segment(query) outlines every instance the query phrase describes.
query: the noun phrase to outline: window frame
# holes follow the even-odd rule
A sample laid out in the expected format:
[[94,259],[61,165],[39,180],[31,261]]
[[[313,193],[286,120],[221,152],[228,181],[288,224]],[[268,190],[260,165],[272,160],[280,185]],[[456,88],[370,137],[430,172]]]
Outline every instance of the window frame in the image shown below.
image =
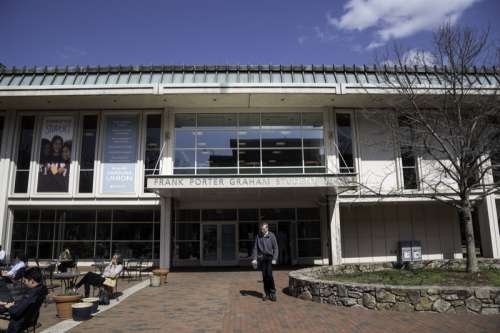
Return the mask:
[[[328,173],[328,152],[327,145],[329,141],[327,137],[328,123],[327,111],[324,108],[311,110],[306,108],[283,109],[273,110],[260,109],[254,114],[259,114],[259,126],[239,126],[239,114],[249,113],[248,109],[241,109],[235,108],[227,110],[223,109],[209,110],[187,109],[176,111],[172,116],[171,154],[172,160],[172,174],[205,175],[208,173],[199,173],[199,171],[213,171],[208,174],[221,175],[228,174],[216,171],[235,170],[231,175],[239,176],[250,173],[241,172],[241,170],[247,171],[256,170],[250,174],[266,175],[287,173],[281,171],[301,169],[299,174],[303,175],[323,173]],[[179,114],[193,114],[196,116],[194,127],[186,127],[184,130],[198,131],[198,114],[221,114],[223,113],[234,113],[238,118],[235,126],[228,127],[227,131],[237,131],[238,143],[235,148],[228,148],[236,151],[237,155],[236,162],[236,166],[226,167],[199,167],[197,161],[197,151],[201,149],[197,147],[196,137],[193,148],[176,148],[175,136],[175,116]],[[267,113],[295,113],[299,115],[299,125],[296,130],[300,132],[300,137],[301,145],[298,147],[263,147],[261,132],[266,130],[262,124],[262,115]],[[312,146],[304,147],[303,130],[311,130],[302,126],[302,114],[315,113],[321,114],[322,118],[323,146],[321,147]],[[301,164],[298,166],[264,166],[263,155],[263,150],[292,150],[296,149],[301,151]],[[239,146],[239,132],[246,129],[259,131],[259,138],[260,144],[258,148],[243,148]],[[239,152],[246,150],[258,150],[260,155],[260,165],[253,167],[244,167],[240,166]],[[175,155],[177,150],[194,151],[194,167],[175,167]],[[306,166],[305,161],[304,150],[319,150],[323,155],[323,163],[319,166]],[[286,128],[273,128],[268,130],[273,130],[288,129]],[[215,126],[213,130],[225,130]],[[322,173],[314,170],[322,169]],[[207,132],[207,127],[202,129]],[[187,173],[181,173],[184,169]],[[291,174],[297,174],[295,171]]]
[[[353,110],[335,109],[333,119],[335,132],[334,137],[336,162],[337,166],[337,172],[340,174],[354,174],[359,173],[360,168],[359,165],[360,164],[358,159],[359,157],[357,143],[358,143],[357,134],[357,120],[355,116],[356,114]],[[339,150],[340,150],[339,143],[339,134],[337,118],[338,114],[348,114],[350,117],[351,139],[353,167],[349,172],[342,172],[341,170],[346,168],[350,169],[350,167],[342,167],[342,161]]]
[[[9,193],[9,197],[16,198],[25,198],[29,197],[32,193],[33,185],[33,178],[32,174],[38,164],[38,162],[34,160],[36,157],[35,150],[33,146],[36,141],[38,129],[39,115],[32,111],[30,112],[21,112],[16,115],[15,120],[15,132],[13,146],[17,148],[12,151],[12,166],[10,173],[10,179],[13,179],[10,183]],[[33,134],[31,146],[29,169],[25,169],[28,171],[28,184],[26,192],[18,193],[15,192],[15,188],[17,172],[18,171],[17,164],[19,153],[19,147],[21,138],[22,122],[22,118],[26,116],[30,116],[34,117]]]
[[142,131],[140,140],[142,141],[140,145],[142,149],[139,165],[140,170],[142,175],[140,184],[141,192],[140,190],[141,195],[148,197],[154,197],[158,196],[157,194],[152,192],[146,191],[146,168],[145,161],[147,149],[146,145],[147,143],[147,124],[148,116],[153,115],[160,115],[160,147],[157,172],[157,175],[163,174],[162,173],[164,163],[163,159],[165,147],[165,130],[164,126],[165,120],[165,113],[161,110],[150,110],[142,113],[142,123],[141,127]]
[[[78,158],[76,159],[77,165],[76,169],[77,173],[75,177],[74,195],[78,197],[94,197],[96,193],[97,179],[97,175],[98,155],[100,135],[99,125],[101,121],[101,113],[98,111],[84,111],[79,113],[79,117],[78,136],[77,140],[75,140],[78,144],[76,151]],[[81,165],[81,157],[83,140],[84,124],[84,120],[85,116],[97,116],[96,136],[95,149],[94,148],[93,183],[92,192],[88,193],[83,193],[79,192],[80,180],[80,174],[82,170]]]

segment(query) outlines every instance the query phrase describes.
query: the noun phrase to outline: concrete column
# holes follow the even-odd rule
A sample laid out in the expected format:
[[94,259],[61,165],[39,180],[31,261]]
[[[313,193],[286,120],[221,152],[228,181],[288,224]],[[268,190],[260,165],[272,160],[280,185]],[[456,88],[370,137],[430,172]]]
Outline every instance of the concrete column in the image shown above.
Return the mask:
[[497,208],[495,200],[495,195],[493,194],[484,198],[482,202],[478,207],[478,216],[481,239],[481,245],[484,257],[495,258],[500,258],[500,237],[498,217]]
[[164,268],[169,269],[171,264],[170,260],[171,256],[171,227],[172,209],[171,198],[161,197],[160,201],[161,207],[160,235],[160,268]]
[[330,232],[331,256],[331,264],[336,265],[341,264],[342,260],[341,245],[341,239],[340,216],[340,210],[339,201],[337,196],[329,196],[328,199],[329,214]]
[[10,251],[10,237],[8,237],[9,225],[11,219],[9,219],[8,199],[9,193],[9,180],[12,181],[10,176],[13,165],[12,159],[13,153],[13,139],[15,135],[15,111],[7,111],[4,115],[4,126],[3,137],[1,138],[0,155],[0,180],[0,243],[6,251]]

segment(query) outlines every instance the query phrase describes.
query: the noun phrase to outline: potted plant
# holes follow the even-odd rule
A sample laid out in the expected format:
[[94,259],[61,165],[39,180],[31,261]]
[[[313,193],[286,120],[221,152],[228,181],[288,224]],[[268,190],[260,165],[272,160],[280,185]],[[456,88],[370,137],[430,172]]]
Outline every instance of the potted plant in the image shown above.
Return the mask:
[[60,318],[67,319],[72,318],[72,305],[79,302],[83,296],[75,292],[70,289],[64,289],[63,293],[54,295],[53,299],[56,305],[57,312],[57,316]]

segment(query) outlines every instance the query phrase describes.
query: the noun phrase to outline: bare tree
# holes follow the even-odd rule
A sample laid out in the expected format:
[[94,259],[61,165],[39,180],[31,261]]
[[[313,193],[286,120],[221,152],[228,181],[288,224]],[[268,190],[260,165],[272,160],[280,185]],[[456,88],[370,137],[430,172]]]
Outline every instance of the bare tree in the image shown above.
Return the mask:
[[[500,154],[500,101],[497,94],[499,89],[498,52],[490,47],[488,31],[480,32],[467,27],[446,24],[435,31],[433,42],[434,50],[430,52],[413,52],[410,58],[398,45],[393,45],[389,53],[392,64],[376,70],[378,76],[383,78],[381,84],[386,87],[381,95],[370,92],[371,96],[388,109],[382,122],[387,129],[393,131],[403,159],[411,162],[419,158],[426,163],[422,168],[415,185],[418,189],[411,196],[424,196],[453,206],[458,212],[459,221],[464,227],[467,245],[467,271],[478,272],[472,217],[472,208],[486,196],[498,192],[500,183],[494,181],[491,175],[495,168]],[[379,190],[366,187],[359,191],[371,191],[383,196]],[[399,195],[406,195],[407,191],[399,191]]]

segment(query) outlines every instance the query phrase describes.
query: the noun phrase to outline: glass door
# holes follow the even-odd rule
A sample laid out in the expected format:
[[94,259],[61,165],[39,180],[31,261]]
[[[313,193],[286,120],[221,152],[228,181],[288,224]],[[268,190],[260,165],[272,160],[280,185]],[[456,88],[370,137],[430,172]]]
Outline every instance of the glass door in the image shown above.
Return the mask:
[[237,265],[238,263],[236,249],[237,251],[237,236],[236,223],[202,223],[202,265],[210,266],[223,265]]
[[202,224],[202,263],[205,265],[214,265],[218,264],[218,224]]

